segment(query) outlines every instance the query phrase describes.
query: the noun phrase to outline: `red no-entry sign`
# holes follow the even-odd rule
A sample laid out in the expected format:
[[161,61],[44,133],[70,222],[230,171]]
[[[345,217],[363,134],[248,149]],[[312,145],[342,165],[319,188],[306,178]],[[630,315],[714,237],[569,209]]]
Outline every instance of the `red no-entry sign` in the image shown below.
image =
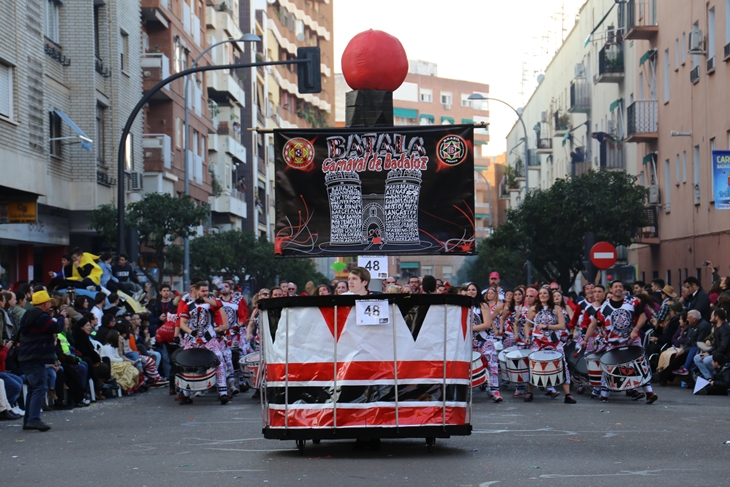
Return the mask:
[[596,268],[603,270],[608,269],[614,265],[617,259],[617,252],[615,246],[608,242],[598,242],[591,248],[590,255],[590,260]]

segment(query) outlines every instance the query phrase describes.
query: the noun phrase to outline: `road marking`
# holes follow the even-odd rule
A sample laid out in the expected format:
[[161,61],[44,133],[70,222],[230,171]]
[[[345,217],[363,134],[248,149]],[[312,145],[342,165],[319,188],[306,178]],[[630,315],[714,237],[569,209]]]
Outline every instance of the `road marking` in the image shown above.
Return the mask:
[[484,482],[479,484],[479,487],[488,487],[492,485],[493,484],[499,483],[501,481],[487,481],[489,482]]
[[599,477],[622,476],[654,476],[661,472],[668,471],[697,471],[697,469],[659,469],[657,470],[627,471],[621,471],[613,473],[599,474],[548,474],[540,475],[540,478],[567,478],[590,477]]

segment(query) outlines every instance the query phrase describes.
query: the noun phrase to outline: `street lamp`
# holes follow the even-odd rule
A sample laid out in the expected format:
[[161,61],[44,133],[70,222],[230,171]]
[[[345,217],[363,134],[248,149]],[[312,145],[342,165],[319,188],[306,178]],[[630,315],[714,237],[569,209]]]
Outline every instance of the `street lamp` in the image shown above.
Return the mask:
[[[522,126],[524,134],[524,153],[525,175],[525,194],[529,193],[529,167],[528,163],[529,159],[528,144],[528,135],[525,123],[521,115],[522,110],[517,110],[508,103],[500,99],[490,97],[486,97],[480,93],[473,93],[468,98],[468,100],[481,101],[495,101],[505,105],[515,112]],[[529,285],[532,281],[531,277],[531,264],[529,260],[527,262],[527,281]]]
[[[185,76],[184,91],[184,162],[184,192],[186,196],[189,195],[189,167],[192,161],[188,161],[189,155],[189,90],[190,76]],[[246,33],[239,39],[230,38],[210,45],[199,54],[192,63],[191,68],[195,68],[200,59],[208,52],[217,46],[228,43],[248,42],[251,43],[261,42],[261,38],[257,35],[250,33]],[[187,236],[184,240],[183,286],[183,290],[187,290],[190,285],[190,271],[189,239]]]

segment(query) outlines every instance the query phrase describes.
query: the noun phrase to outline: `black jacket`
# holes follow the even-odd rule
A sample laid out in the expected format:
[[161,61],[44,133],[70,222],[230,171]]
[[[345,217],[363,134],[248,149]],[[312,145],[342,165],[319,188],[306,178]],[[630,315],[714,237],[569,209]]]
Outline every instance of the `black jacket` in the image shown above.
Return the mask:
[[708,353],[712,354],[718,352],[726,356],[730,353],[730,324],[727,322],[723,322],[720,327],[713,329],[714,339],[713,345]]
[[118,264],[112,265],[112,272],[113,276],[117,278],[121,282],[133,282],[138,283],[138,279],[135,271],[130,263],[126,263],[123,267]]
[[711,324],[707,320],[702,319],[694,326],[690,326],[687,340],[683,349],[687,350],[693,347],[697,347],[696,343],[699,341],[704,341],[711,332],[712,328]]
[[687,311],[691,310],[695,310],[699,311],[702,316],[703,320],[709,321],[711,313],[710,306],[710,301],[707,292],[700,288],[689,301],[686,307]]
[[74,329],[72,333],[74,340],[74,346],[76,351],[80,352],[82,357],[87,357],[95,364],[100,363],[101,359],[91,342],[89,335],[87,335],[85,331],[81,329]]
[[722,387],[726,389],[730,389],[730,363],[726,363],[721,369],[714,371],[713,380],[713,387]]
[[672,339],[677,330],[679,326],[679,315],[676,315],[672,318],[671,318],[663,330],[664,330],[662,334],[657,336],[657,344],[661,347],[672,344]]

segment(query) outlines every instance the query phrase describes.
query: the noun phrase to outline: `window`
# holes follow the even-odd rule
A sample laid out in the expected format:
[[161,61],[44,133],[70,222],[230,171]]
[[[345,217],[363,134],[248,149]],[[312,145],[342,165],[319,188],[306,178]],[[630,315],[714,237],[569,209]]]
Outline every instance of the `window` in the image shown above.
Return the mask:
[[421,268],[422,275],[432,275],[433,273],[433,268],[435,268],[431,265],[422,265]]
[[671,278],[672,274],[671,270],[667,270],[666,272],[666,276],[665,283],[670,286],[672,285],[672,280]]
[[0,117],[9,119],[13,119],[13,77],[14,71],[12,66],[7,65],[0,63]]
[[443,90],[440,94],[440,100],[442,104],[447,105],[451,105],[452,103],[452,93],[450,92],[443,92]]
[[175,122],[175,148],[182,148],[183,144],[183,122],[180,117],[176,117]]
[[133,134],[129,133],[126,138],[125,143],[125,169],[128,173],[134,170],[134,149]]
[[679,154],[676,154],[675,163],[675,183],[678,187],[680,183],[680,158]]
[[664,101],[668,103],[670,96],[670,85],[669,81],[670,81],[669,75],[670,71],[670,66],[669,51],[667,48],[664,52]]
[[693,163],[694,201],[695,205],[698,205],[700,202],[700,149],[699,145],[695,145],[693,149]]
[[671,206],[671,179],[670,160],[666,158],[665,163],[665,187],[664,189],[665,211],[669,213]]
[[120,53],[120,69],[124,71],[128,70],[128,47],[129,47],[128,43],[129,37],[127,33],[121,30],[120,35],[120,43],[119,47]]
[[96,132],[97,164],[100,165],[105,165],[105,108],[100,105],[96,105]]
[[95,55],[97,59],[101,59],[100,44],[100,14],[101,6],[97,5],[94,5],[93,24],[94,22],[93,29],[94,29]]
[[686,151],[683,151],[682,156],[682,183],[686,183],[687,179],[687,158]]
[[715,39],[716,35],[715,28],[715,8],[713,7],[708,10],[708,27],[707,50],[707,58],[709,59],[715,57]]
[[428,103],[432,102],[432,91],[431,89],[427,89],[421,88],[420,91],[420,101],[423,102],[428,102]]
[[682,65],[684,65],[686,61],[686,55],[687,49],[686,51],[687,46],[686,33],[684,32],[682,33],[681,44],[682,48],[681,51]]
[[469,99],[470,94],[461,94],[461,106],[466,107],[473,107],[473,101]]
[[56,0],[45,0],[44,7],[45,20],[44,29],[44,34],[46,38],[57,44],[59,43],[59,17],[60,3]]
[[183,71],[183,49],[181,45],[179,37],[175,37],[174,42],[173,51],[174,49],[173,56],[174,56],[173,63],[173,68],[175,73]]
[[644,100],[644,77],[643,72],[639,72],[639,100]]
[[697,279],[697,280],[701,282],[702,276],[702,269],[700,268],[696,268],[695,276]]
[[443,266],[442,267],[442,273],[441,278],[444,279],[452,279],[453,277],[453,266],[451,265],[445,265]]
[[60,140],[62,136],[61,118],[55,111],[51,110],[49,120],[50,130],[49,134],[50,152],[51,156],[62,157],[62,140]]
[[678,70],[680,61],[680,53],[679,38],[675,39],[675,70]]

